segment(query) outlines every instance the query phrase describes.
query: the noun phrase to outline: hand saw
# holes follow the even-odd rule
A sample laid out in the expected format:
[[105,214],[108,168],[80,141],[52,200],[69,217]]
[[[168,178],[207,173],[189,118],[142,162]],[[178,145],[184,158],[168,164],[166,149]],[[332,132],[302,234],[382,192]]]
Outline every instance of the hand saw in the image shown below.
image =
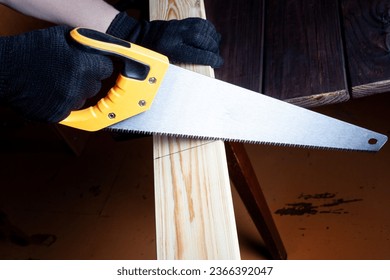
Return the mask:
[[167,57],[129,42],[87,28],[76,28],[71,31],[71,36],[75,41],[91,51],[119,58],[125,64],[115,84],[104,98],[99,100],[97,104],[88,108],[72,112],[61,124],[88,131],[95,131],[105,128],[118,131],[210,139],[293,146],[368,151],[377,151],[388,141],[386,136],[270,97],[169,64]]

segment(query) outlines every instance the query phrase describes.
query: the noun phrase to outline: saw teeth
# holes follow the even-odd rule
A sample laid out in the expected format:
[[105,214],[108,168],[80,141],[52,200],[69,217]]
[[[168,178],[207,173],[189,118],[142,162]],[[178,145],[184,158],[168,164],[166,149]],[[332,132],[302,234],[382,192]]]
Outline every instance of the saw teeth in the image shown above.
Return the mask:
[[[347,151],[364,152],[368,152],[365,150],[358,150],[344,149],[328,147],[322,147],[306,145],[296,145],[285,143],[264,142],[258,141],[248,141],[240,139],[219,138],[189,135],[179,134],[175,134],[160,132],[150,132],[146,131],[128,130],[109,127],[105,130],[116,132],[118,133],[131,134],[136,134],[153,135],[177,138],[197,139],[204,140],[220,140],[226,142],[232,142],[257,145],[258,144],[269,146],[283,147],[287,147],[303,149],[311,149],[327,151],[331,151],[335,150],[340,151]],[[367,151],[370,152],[376,152],[374,151]]]

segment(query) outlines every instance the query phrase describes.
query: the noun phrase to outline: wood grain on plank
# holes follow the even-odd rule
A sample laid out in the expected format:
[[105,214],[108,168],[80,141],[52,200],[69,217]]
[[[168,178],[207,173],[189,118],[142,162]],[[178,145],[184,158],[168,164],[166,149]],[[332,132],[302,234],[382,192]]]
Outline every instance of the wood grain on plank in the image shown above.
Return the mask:
[[[231,193],[224,146],[223,141],[207,141],[175,138],[160,136],[154,136],[154,158],[155,180],[157,255],[158,259],[239,259],[240,256]],[[197,0],[192,1],[150,0],[150,18],[167,20],[176,18],[195,17],[205,18],[204,2]],[[212,68],[201,66],[190,66],[192,70],[208,75],[213,76]]]
[[390,91],[390,69],[389,65],[390,61],[390,5],[389,1],[383,0],[341,0],[345,38],[345,42],[349,74],[353,97],[361,97],[379,93]]
[[243,0],[239,1],[231,0],[220,1],[210,0],[205,0],[205,4],[207,12],[207,18],[215,25],[218,32],[221,33],[221,42],[220,53],[224,60],[224,64],[221,68],[215,69],[215,74],[217,78],[225,81],[254,91],[261,92],[262,84],[263,36],[264,0]]
[[[276,0],[267,2],[266,7],[265,27],[264,86],[263,93],[282,100],[288,100],[295,104],[307,107],[339,102],[348,100],[349,96],[346,80],[339,14],[338,0],[292,0],[286,1]],[[323,93],[322,99],[317,97]],[[317,98],[311,98],[314,94]]]

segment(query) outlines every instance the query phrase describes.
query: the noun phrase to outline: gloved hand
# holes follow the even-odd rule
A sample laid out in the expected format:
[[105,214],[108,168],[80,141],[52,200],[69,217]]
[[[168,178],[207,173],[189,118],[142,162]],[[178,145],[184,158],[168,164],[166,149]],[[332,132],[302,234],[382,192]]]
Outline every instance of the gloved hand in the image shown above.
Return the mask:
[[145,21],[138,21],[128,16],[125,12],[121,12],[115,18],[106,32],[109,34],[145,47],[165,55],[169,58],[171,62],[177,62],[209,65],[214,68],[218,68],[223,64],[223,60],[219,54],[219,47],[221,36],[216,31],[214,27],[209,21],[199,18],[189,18],[182,20],[176,20],[164,21],[158,20],[149,22]]
[[70,28],[63,26],[50,27],[52,28],[33,31],[19,35],[0,38],[0,100],[8,104],[25,117],[30,119],[49,122],[57,122],[67,117],[71,110],[82,108],[85,100],[95,95],[101,89],[101,81],[111,75],[113,71],[112,61],[107,57],[88,53],[79,49],[70,42],[69,34]]

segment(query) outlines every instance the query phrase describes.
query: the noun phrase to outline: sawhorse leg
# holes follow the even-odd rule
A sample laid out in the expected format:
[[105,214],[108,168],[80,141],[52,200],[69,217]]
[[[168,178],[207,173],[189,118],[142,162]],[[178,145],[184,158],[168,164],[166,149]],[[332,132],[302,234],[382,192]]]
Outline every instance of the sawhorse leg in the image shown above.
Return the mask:
[[240,143],[225,143],[226,152],[230,177],[250,215],[256,227],[264,241],[267,248],[273,259],[286,259],[287,255],[286,251],[275,224],[271,213],[255,173],[245,149],[244,145]]

